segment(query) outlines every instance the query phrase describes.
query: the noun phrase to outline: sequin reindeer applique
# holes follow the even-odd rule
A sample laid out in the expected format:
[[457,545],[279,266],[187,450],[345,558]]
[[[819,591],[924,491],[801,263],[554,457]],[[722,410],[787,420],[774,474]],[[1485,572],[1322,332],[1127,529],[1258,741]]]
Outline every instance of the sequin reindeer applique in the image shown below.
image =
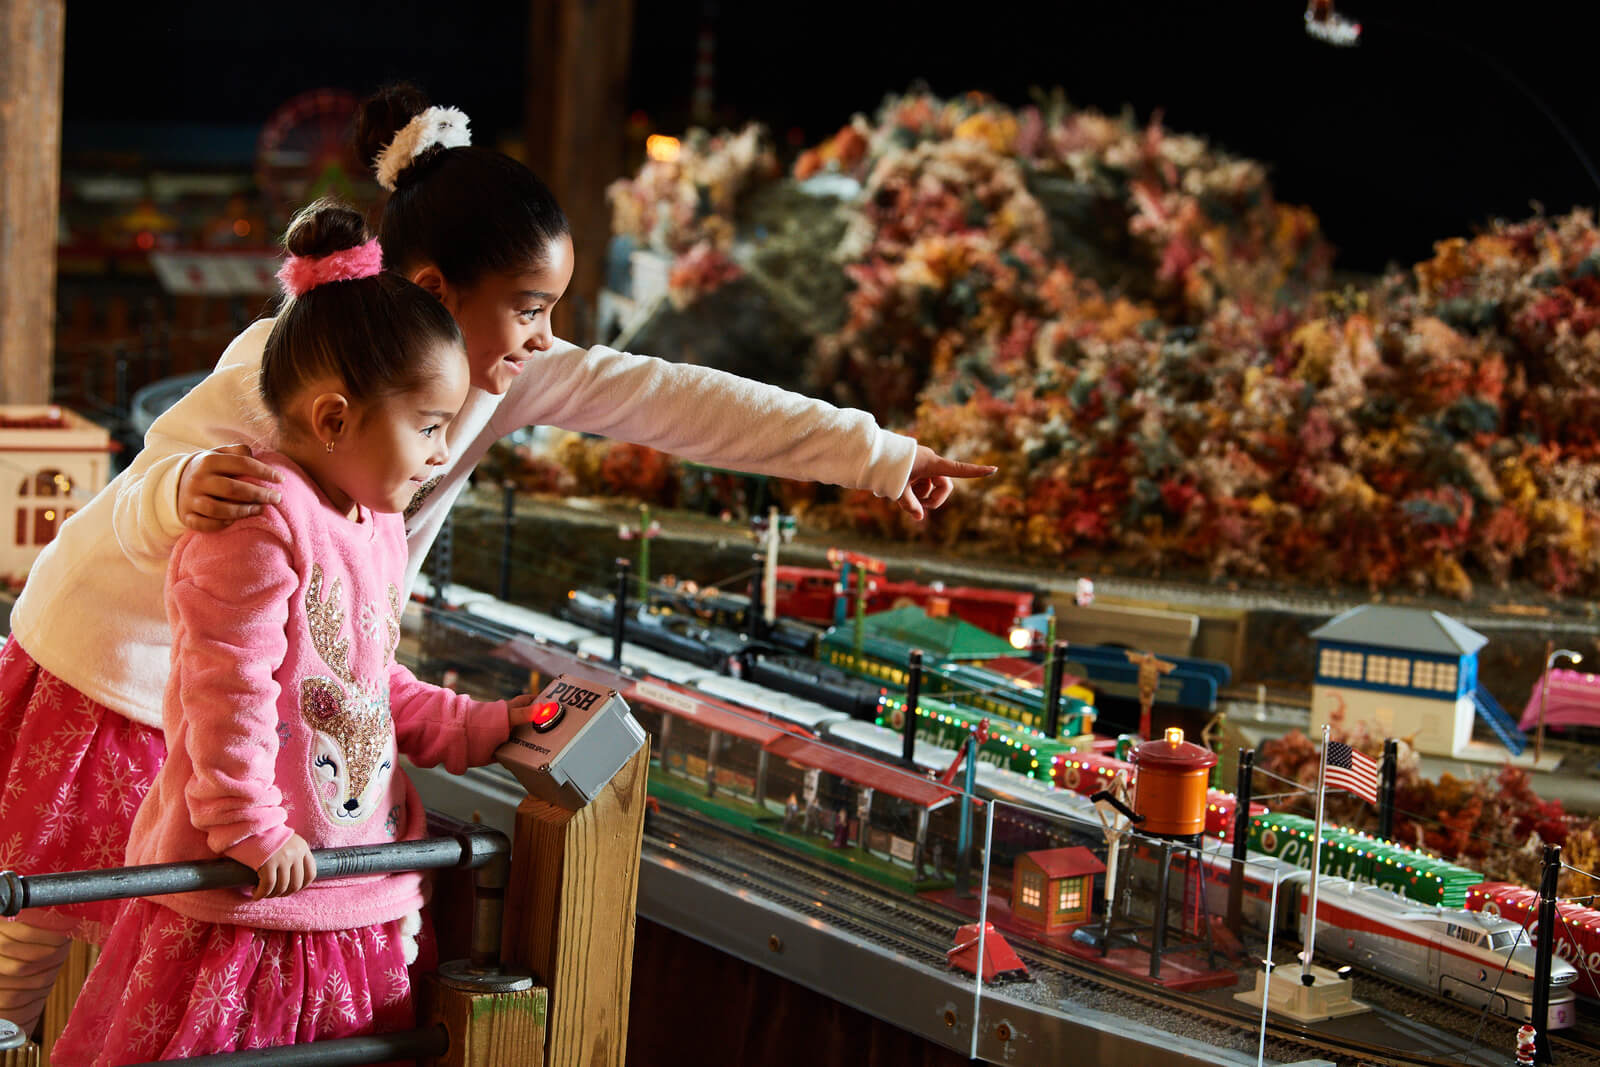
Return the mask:
[[393,620],[385,619],[385,654],[377,683],[358,680],[349,664],[350,640],[342,635],[344,620],[341,582],[335,577],[323,598],[324,575],[320,564],[313,564],[307,587],[305,603],[312,643],[334,678],[313,675],[303,679],[300,689],[300,710],[303,721],[313,730],[312,772],[325,813],[335,826],[356,826],[369,818],[385,799],[395,759],[394,731],[391,723],[386,669],[398,647],[400,633],[398,593],[391,583],[389,597]]

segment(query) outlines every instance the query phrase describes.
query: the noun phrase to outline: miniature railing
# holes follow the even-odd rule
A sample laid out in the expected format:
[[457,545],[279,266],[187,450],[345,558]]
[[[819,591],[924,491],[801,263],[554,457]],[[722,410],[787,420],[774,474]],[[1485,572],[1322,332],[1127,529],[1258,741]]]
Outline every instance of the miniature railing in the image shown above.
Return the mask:
[[[414,870],[475,869],[470,958],[442,964],[435,977],[439,988],[427,999],[435,1023],[408,1031],[352,1037],[278,1048],[194,1057],[185,1062],[243,1067],[277,1067],[372,1064],[403,1058],[450,1064],[525,1064],[542,1059],[547,991],[534,988],[531,974],[501,969],[500,958],[504,896],[510,873],[511,842],[500,832],[430,815],[430,829],[446,835],[390,844],[314,850],[318,880]],[[256,872],[234,860],[219,860],[34,875],[0,871],[0,916],[16,916],[22,909],[254,885]],[[0,1041],[0,1064],[37,1062],[37,1056],[19,1060]],[[478,1002],[487,997],[499,1002],[489,1012]],[[418,996],[419,1018],[425,998]]]

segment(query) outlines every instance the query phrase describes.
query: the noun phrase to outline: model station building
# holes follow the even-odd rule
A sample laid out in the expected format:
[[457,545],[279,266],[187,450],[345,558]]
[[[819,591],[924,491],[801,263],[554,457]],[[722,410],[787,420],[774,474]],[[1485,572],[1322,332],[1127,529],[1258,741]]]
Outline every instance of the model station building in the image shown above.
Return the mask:
[[1342,613],[1309,635],[1316,641],[1316,663],[1309,733],[1315,736],[1323,724],[1342,718],[1346,725],[1364,721],[1378,737],[1409,737],[1414,748],[1424,754],[1461,757],[1471,742],[1474,720],[1481,718],[1513,754],[1520,754],[1527,738],[1478,680],[1478,655],[1488,638],[1439,611],[1383,605],[1364,605]]

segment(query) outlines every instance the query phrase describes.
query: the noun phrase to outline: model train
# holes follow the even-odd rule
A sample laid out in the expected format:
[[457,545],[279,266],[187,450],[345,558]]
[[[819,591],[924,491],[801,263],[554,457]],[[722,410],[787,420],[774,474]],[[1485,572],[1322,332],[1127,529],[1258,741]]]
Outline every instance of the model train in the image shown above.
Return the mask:
[[[1559,902],[1553,945],[1556,956],[1574,966],[1579,974],[1573,987],[1578,997],[1590,1001],[1600,1001],[1600,910],[1571,902]],[[1526,887],[1506,882],[1483,882],[1468,888],[1465,902],[1466,908],[1511,921],[1527,930],[1527,937],[1535,936],[1538,928],[1538,893]]]
[[[882,697],[904,692],[908,679],[906,661],[913,644],[892,639],[881,619],[873,619],[870,640],[857,657],[848,640],[821,633],[817,646],[804,655],[686,612],[630,611],[624,619],[624,637],[642,646],[811,699],[864,719],[880,718]],[[1038,739],[1046,739],[1044,693],[1023,679],[935,653],[926,656],[921,691],[951,707],[987,713],[987,718],[1008,720]],[[1063,686],[1056,736],[1068,739],[1071,750],[1087,745],[1094,719],[1093,692],[1074,683]],[[572,589],[561,610],[566,618],[606,634],[614,629],[615,599]]]
[[[1343,878],[1323,880],[1336,904],[1319,910],[1319,950],[1410,985],[1488,1007],[1517,1019],[1527,1016],[1532,978],[1525,936],[1514,922],[1502,923],[1460,908],[1410,902],[1383,886],[1363,886]],[[629,694],[644,719],[681,722],[703,707],[808,736],[888,762],[896,761],[904,741],[896,732],[832,708],[630,644],[623,649],[634,678],[647,675],[647,683],[630,685]],[[1088,796],[1117,774],[1131,774],[1133,768],[1103,752],[1065,756],[1046,783],[983,760],[975,767],[978,797],[1007,804],[991,849],[1006,847],[1000,824],[1026,824],[1008,832],[1029,841],[1094,840],[1101,830]],[[441,597],[457,609],[436,615],[446,624],[488,641],[498,662],[516,661],[513,671],[526,671],[526,648],[538,646],[557,669],[610,670],[611,638],[454,586]],[[693,730],[679,729],[676,741],[665,738],[671,771],[707,794],[720,790],[748,812],[757,797],[773,816],[780,812],[770,778],[759,787],[761,756],[747,750],[744,767],[728,765],[728,751],[700,721],[694,747],[684,747]],[[899,796],[868,812],[852,839],[877,848],[878,861],[908,868],[911,878],[937,872],[952,855],[949,825],[933,818],[928,831],[897,833],[882,820],[903,828],[914,825],[915,804]],[[1247,870],[1263,873],[1277,867],[1282,923],[1301,907],[1296,894],[1281,891],[1295,884],[1298,857],[1254,857]],[[1551,1025],[1570,1025],[1572,987],[1578,971],[1560,959],[1553,968]],[[1212,792],[1205,823],[1208,838],[1228,835],[1233,821],[1232,796]],[[1256,923],[1265,921],[1273,876],[1262,873],[1246,881],[1247,912]],[[944,769],[952,754],[926,738],[914,748],[916,765],[926,773]],[[1213,908],[1220,913],[1228,862],[1213,855],[1208,862]],[[1280,827],[1291,836],[1295,827],[1251,807],[1257,845],[1269,828]],[[1464,890],[1470,908],[1480,887]]]
[[[1012,635],[1038,624],[1036,616],[1027,616],[1034,595],[1017,591],[873,580],[858,605],[863,614],[852,622],[846,607],[851,598],[832,570],[779,567],[774,622],[749,621],[750,596],[676,583],[652,592],[652,602],[672,613],[689,615],[738,635],[753,635],[766,645],[815,657],[872,684],[904,674],[910,649],[924,650],[925,681],[937,691],[961,693],[966,700],[978,695],[1005,706],[999,713],[1036,729],[1045,726],[1042,664],[1013,658]],[[1065,696],[1092,704],[1098,699],[1125,716],[1140,705],[1139,669],[1121,646],[1073,642],[1067,651]],[[1155,702],[1181,717],[1209,716],[1215,711],[1218,693],[1231,682],[1231,669],[1225,663],[1183,655],[1163,654],[1169,669],[1155,682]],[[941,640],[929,632],[941,627],[948,632],[966,627],[986,649],[982,655],[935,654],[931,647]],[[602,626],[609,602],[601,596],[585,606]],[[980,658],[988,662],[981,666],[960,661]],[[1199,729],[1192,721],[1179,724]]]
[[[881,578],[870,581],[864,607],[867,612],[878,612],[908,604],[926,606],[938,602],[953,615],[999,636],[1006,636],[1034,610],[1035,596],[1032,592],[905,581],[889,581]],[[776,607],[778,615],[826,627],[843,621],[854,590],[845,590],[838,571],[820,568],[777,566],[775,575]]]
[[[1445,997],[1519,1021],[1532,1021],[1536,949],[1529,933],[1518,922],[1466,908],[1420,904],[1384,887],[1325,874],[1318,882],[1316,951],[1407,985],[1418,986]],[[1261,932],[1271,924],[1293,936],[1303,928],[1308,899],[1305,868],[1280,858],[1253,856],[1243,868],[1241,887],[1242,915]],[[1549,1028],[1571,1027],[1576,1021],[1574,985],[1580,972],[1564,958],[1552,959],[1548,1021]],[[1231,860],[1215,850],[1203,851],[1207,905],[1213,914],[1223,914],[1233,873]],[[1154,891],[1154,851],[1145,846],[1131,866],[1130,878],[1143,889]],[[1187,879],[1176,876],[1169,881],[1169,892],[1180,894]],[[1174,872],[1186,872],[1188,856],[1174,857]]]

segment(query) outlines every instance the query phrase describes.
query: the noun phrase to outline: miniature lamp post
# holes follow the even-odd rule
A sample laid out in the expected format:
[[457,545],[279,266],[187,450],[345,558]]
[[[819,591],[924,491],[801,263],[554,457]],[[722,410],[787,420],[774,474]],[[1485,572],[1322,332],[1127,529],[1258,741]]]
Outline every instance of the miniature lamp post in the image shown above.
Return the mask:
[[1025,616],[1018,620],[1006,636],[1012,648],[1020,652],[1031,651],[1037,640],[1043,634],[1046,650],[1054,643],[1055,619],[1053,608],[1047,608],[1045,612]]
[[835,585],[835,624],[842,625],[844,621],[852,567],[858,577],[854,632],[854,662],[859,666],[862,660],[864,637],[864,622],[868,595],[876,589],[876,581],[869,579],[869,575],[884,575],[887,567],[882,560],[850,551],[829,548],[827,555],[828,562],[839,569],[839,580]]
[[857,567],[858,588],[854,611],[853,649],[857,669],[862,669],[864,646],[864,623],[869,586],[868,572],[865,567]]
[[1549,686],[1550,674],[1556,661],[1561,658],[1567,658],[1575,665],[1582,661],[1582,653],[1567,649],[1559,649],[1552,652],[1547,656],[1546,667],[1541,685],[1541,693],[1535,740],[1535,767],[1542,755],[1545,727],[1545,717]]
[[1052,692],[1052,673],[1056,665],[1049,655],[1056,645],[1055,634],[1056,621],[1053,606],[1047,606],[1045,612],[1026,616],[1018,620],[1008,634],[1008,643],[1019,652],[1031,651],[1037,638],[1042,635],[1044,639],[1045,663],[1041,691],[1046,694]]
[[904,707],[902,761],[914,771],[916,767],[914,756],[915,752],[916,724],[920,694],[921,677],[923,668],[923,652],[919,649],[911,649],[908,656],[908,669]]
[[1554,1063],[1548,1037],[1549,999],[1555,931],[1558,912],[1557,899],[1561,861],[1561,847],[1556,845],[1545,845],[1541,880],[1539,892],[1532,1012],[1535,1031],[1535,1061],[1541,1063]]
[[[753,519],[752,523],[765,552],[758,589],[761,603],[760,619],[768,629],[776,623],[776,593],[779,544],[793,541],[796,527],[794,516],[781,514],[776,506],[769,508],[766,516]],[[751,617],[751,635],[756,637],[754,600],[752,596]]]
[[1053,741],[1058,737],[1060,729],[1060,710],[1063,682],[1065,675],[1064,665],[1068,645],[1067,641],[1058,641],[1053,645],[1048,663],[1045,693],[1045,735]]
[[1106,956],[1110,948],[1110,938],[1114,917],[1119,846],[1123,837],[1130,832],[1133,826],[1145,820],[1128,805],[1126,772],[1119,769],[1106,788],[1095,793],[1090,798],[1102,826],[1107,845],[1107,856],[1104,886],[1104,909],[1099,940],[1101,956]]
[[613,648],[612,661],[619,666],[623,663],[622,653],[624,644],[629,581],[630,561],[623,557],[618,557],[615,562],[617,570],[616,577],[616,599],[613,623]]
[[618,535],[621,540],[631,540],[636,536],[640,539],[638,579],[639,598],[641,603],[648,606],[649,602],[649,582],[650,578],[649,541],[660,535],[661,529],[659,522],[650,520],[649,506],[641,504],[639,508],[640,514],[638,532],[635,536],[633,529],[625,524],[619,526]]

